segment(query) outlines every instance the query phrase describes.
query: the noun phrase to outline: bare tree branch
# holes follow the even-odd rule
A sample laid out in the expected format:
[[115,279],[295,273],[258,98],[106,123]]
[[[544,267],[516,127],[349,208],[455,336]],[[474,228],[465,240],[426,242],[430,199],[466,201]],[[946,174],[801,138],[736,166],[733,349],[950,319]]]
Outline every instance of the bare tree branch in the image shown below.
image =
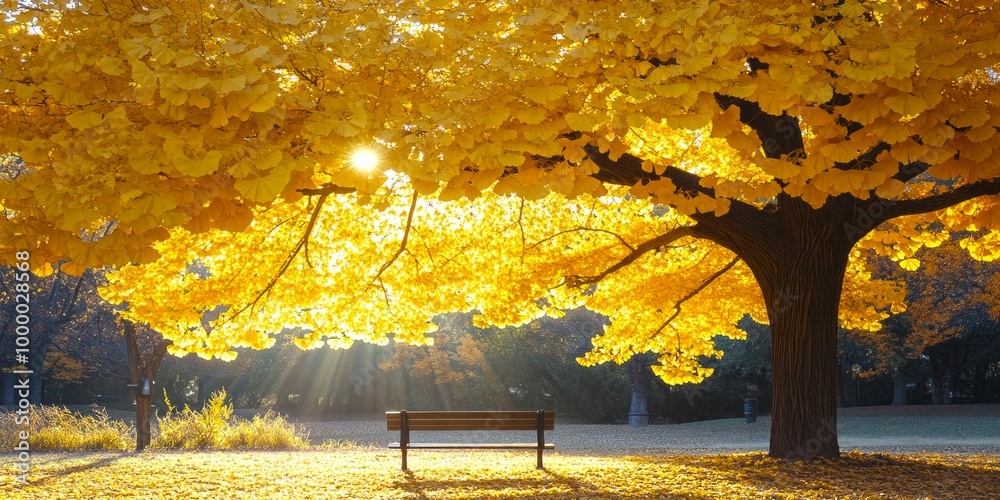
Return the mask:
[[650,251],[654,250],[670,243],[684,237],[691,236],[696,236],[697,226],[682,226],[674,229],[666,233],[642,243],[632,251],[625,257],[599,274],[591,276],[567,276],[566,281],[566,285],[572,287],[578,287],[584,285],[597,283],[606,277],[633,262]]
[[334,194],[348,194],[356,192],[355,188],[341,186],[334,184],[325,184],[316,188],[309,188],[299,189],[298,191],[304,195],[309,196],[318,196]]
[[373,284],[377,281],[379,281],[382,275],[398,258],[406,248],[409,234],[412,226],[412,222],[416,207],[417,201],[419,196],[418,192],[414,189],[404,232],[399,247],[392,257],[388,261],[384,263],[376,274],[371,283]]
[[654,331],[651,337],[655,336],[662,332],[681,312],[681,305],[694,297],[703,290],[737,264],[742,258],[736,257],[725,266],[709,277],[697,287],[680,299],[674,304],[674,311],[672,315]]
[[256,296],[252,301],[234,313],[230,318],[234,318],[248,309],[256,305],[260,299],[270,292],[273,287],[290,266],[295,258],[302,249],[308,245],[308,241],[318,219],[327,198],[330,194],[321,194],[318,199],[302,236],[296,244],[277,272],[268,283]]
[[559,236],[567,233],[589,231],[608,234],[613,236],[622,244],[632,251],[635,251],[635,247],[628,243],[623,237],[616,233],[609,230],[579,226],[575,228],[565,230],[557,232],[549,236],[544,238],[533,244],[529,248],[534,248]]

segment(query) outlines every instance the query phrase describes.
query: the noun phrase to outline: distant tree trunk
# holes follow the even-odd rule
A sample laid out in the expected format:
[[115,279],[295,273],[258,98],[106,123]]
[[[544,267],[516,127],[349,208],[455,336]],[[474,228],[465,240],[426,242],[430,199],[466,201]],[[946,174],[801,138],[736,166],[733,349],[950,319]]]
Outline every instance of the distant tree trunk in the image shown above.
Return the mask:
[[32,404],[42,404],[43,386],[43,378],[45,355],[48,349],[48,343],[37,345],[32,345],[28,367],[31,372],[28,377],[29,381],[29,390],[28,401]]
[[948,367],[939,371],[935,371],[932,377],[932,404],[936,405],[951,404],[951,371]]
[[858,404],[857,389],[858,391],[858,383],[856,379],[842,369],[838,368],[838,407],[856,407]]
[[452,410],[453,406],[453,398],[452,389],[450,384],[436,384],[437,386],[440,397],[440,401],[442,406],[442,410],[448,411]]
[[631,403],[629,413],[629,426],[641,427],[649,424],[648,397],[652,381],[652,372],[650,368],[653,357],[646,353],[633,356],[626,364],[631,390]]
[[[134,324],[128,321],[124,321],[124,332],[128,357],[131,382],[136,400],[136,429],[137,435],[136,452],[141,452],[148,446],[151,440],[151,412],[152,386],[160,363],[166,353],[166,347],[170,342],[160,338],[154,341],[149,353],[144,353],[139,341]],[[143,379],[148,380],[150,387],[149,394],[143,394]]]
[[897,367],[896,372],[893,377],[893,395],[892,406],[903,406],[907,404],[907,380],[905,370],[905,365]]

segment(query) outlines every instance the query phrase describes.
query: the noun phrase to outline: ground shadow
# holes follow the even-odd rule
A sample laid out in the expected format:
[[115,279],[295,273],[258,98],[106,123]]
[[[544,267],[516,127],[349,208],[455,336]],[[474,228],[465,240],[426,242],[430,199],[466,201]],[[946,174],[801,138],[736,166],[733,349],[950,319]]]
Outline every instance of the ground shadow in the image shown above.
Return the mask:
[[[435,497],[435,493],[445,491],[452,492],[459,491],[492,492],[488,496],[492,498],[505,494],[512,498],[520,497],[519,491],[530,491],[533,498],[549,496],[556,497],[569,497],[592,496],[599,493],[600,489],[593,485],[565,475],[543,470],[544,477],[534,478],[515,478],[507,479],[494,477],[479,479],[468,478],[460,479],[441,479],[416,477],[412,471],[406,471],[406,478],[395,481],[391,486],[422,499]],[[537,493],[562,485],[561,492],[549,495]],[[508,494],[502,490],[510,490]],[[566,494],[565,489],[571,490]]]
[[708,456],[634,457],[625,460],[651,465],[662,461],[663,465],[678,468],[678,475],[688,475],[720,483],[728,483],[776,494],[800,494],[807,491],[821,491],[823,495],[832,497],[849,496],[873,497],[881,495],[922,497],[953,496],[964,498],[988,498],[1000,491],[1000,461],[966,456],[915,455],[905,456],[852,453],[835,460],[791,461],[773,459],[762,453]]
[[[66,455],[65,460],[71,460],[75,461],[82,460],[86,462],[64,468],[60,468],[51,472],[46,472],[44,468],[40,469],[33,467],[31,484],[34,486],[41,486],[54,478],[71,475],[82,472],[86,472],[109,466],[113,464],[122,458],[135,455],[133,453],[125,452],[110,454],[106,452],[97,452],[93,453],[75,453]],[[55,457],[50,464],[58,464],[61,460]]]

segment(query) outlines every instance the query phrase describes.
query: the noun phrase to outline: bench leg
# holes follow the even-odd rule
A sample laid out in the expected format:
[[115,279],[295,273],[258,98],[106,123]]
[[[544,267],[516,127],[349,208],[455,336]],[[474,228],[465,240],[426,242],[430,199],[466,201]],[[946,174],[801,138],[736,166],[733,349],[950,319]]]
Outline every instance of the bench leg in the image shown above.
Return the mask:
[[537,423],[536,421],[537,429],[537,443],[538,447],[537,452],[537,462],[536,469],[543,469],[543,463],[544,437],[544,410],[539,410],[537,413]]
[[400,446],[402,454],[402,463],[401,470],[406,471],[408,470],[407,465],[407,450],[409,443],[409,429],[408,414],[406,410],[401,410],[400,413],[401,418],[400,439]]

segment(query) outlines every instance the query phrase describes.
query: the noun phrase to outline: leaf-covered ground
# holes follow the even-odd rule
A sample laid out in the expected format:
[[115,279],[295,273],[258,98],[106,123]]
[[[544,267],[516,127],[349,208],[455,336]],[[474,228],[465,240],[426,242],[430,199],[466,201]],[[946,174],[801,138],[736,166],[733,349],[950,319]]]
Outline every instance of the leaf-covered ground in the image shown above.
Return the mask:
[[1000,458],[980,455],[882,455],[851,453],[836,461],[787,462],[768,459],[764,454],[595,456],[552,453],[546,456],[546,470],[535,471],[533,453],[414,451],[410,457],[411,472],[399,471],[399,452],[365,448],[301,452],[155,452],[138,455],[127,453],[38,453],[32,459],[31,486],[16,486],[12,466],[6,459],[0,483],[0,498],[21,499],[52,498],[352,498],[898,498],[994,498],[1000,488]]

